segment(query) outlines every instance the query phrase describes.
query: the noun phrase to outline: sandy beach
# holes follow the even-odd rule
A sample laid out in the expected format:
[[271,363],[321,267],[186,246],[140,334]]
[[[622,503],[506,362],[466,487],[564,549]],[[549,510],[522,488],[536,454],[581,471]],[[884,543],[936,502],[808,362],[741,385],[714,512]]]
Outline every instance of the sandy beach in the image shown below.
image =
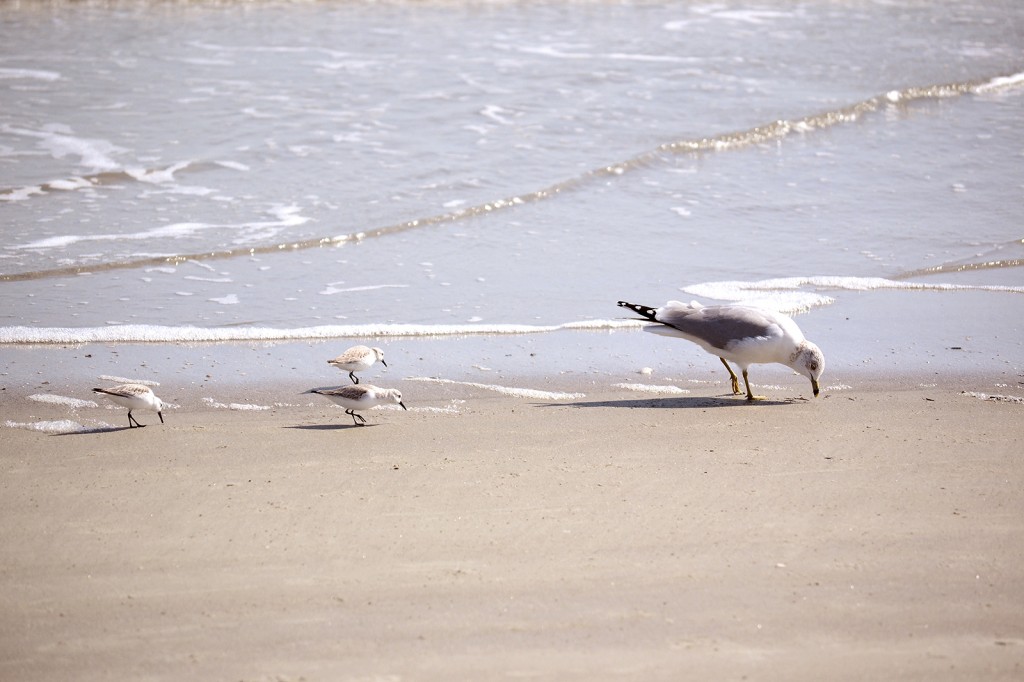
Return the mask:
[[[0,6],[0,682],[741,682],[1022,682],[1024,671],[1024,3],[903,0],[844,2],[611,2],[396,0],[385,2],[24,0]],[[350,374],[327,363],[356,344],[385,352],[359,379],[402,392],[405,406],[365,410],[365,428],[312,389],[348,384]],[[138,427],[92,388],[144,382],[166,403],[162,416],[137,408]],[[750,312],[703,312],[723,325],[683,324],[683,306],[747,305],[794,316],[794,326]],[[761,403],[734,396],[716,349],[745,364]],[[708,342],[701,345],[644,332],[657,308]]]
[[[810,401],[787,389],[754,406],[709,389],[669,398],[615,390],[571,401],[529,400],[453,386],[436,386],[409,411],[372,409],[362,429],[331,404],[249,412],[188,405],[167,412],[162,427],[152,412],[135,414],[148,428],[128,430],[124,412],[82,408],[119,428],[64,436],[2,426],[0,678],[7,680],[598,680],[823,680],[1019,680],[1024,671],[1024,405],[969,395],[986,384],[880,385],[832,392]],[[66,408],[20,400],[0,398],[7,422],[64,418]]]

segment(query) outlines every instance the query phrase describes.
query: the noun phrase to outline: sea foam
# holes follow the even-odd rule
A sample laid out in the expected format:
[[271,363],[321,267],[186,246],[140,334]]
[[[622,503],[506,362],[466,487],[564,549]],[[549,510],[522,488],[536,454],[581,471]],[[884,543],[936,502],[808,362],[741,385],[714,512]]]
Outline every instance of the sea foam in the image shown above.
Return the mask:
[[802,287],[830,290],[865,291],[883,289],[929,291],[981,291],[1015,293],[1024,293],[1024,286],[974,285],[911,282],[872,277],[823,276],[764,279],[759,281],[723,281],[703,283],[682,287],[681,291],[696,296],[755,305],[786,313],[801,313],[816,307],[829,305],[835,302],[834,298],[817,292],[799,291]]
[[209,406],[216,409],[226,409],[234,411],[264,411],[273,409],[274,407],[255,404],[232,403],[226,404],[219,402],[210,397],[204,397],[203,400]]
[[635,320],[591,320],[552,325],[492,324],[435,325],[399,324],[328,325],[287,329],[264,327],[206,328],[190,326],[128,325],[83,328],[63,327],[28,327],[24,326],[0,327],[0,344],[45,344],[138,343],[265,341],[279,341],[348,338],[408,337],[528,334],[572,330],[607,330],[640,328],[644,322]]
[[569,400],[583,398],[585,393],[553,392],[534,389],[510,387],[472,382],[466,382],[428,377],[411,377],[406,380],[413,381],[430,382],[439,384],[463,386],[491,391],[514,397],[545,400]]
[[111,382],[117,384],[126,384],[124,383],[138,384],[152,387],[161,385],[156,381],[140,379],[135,379],[110,375],[102,375],[97,378],[103,381]]
[[968,396],[991,402],[1000,402],[1024,405],[1024,398],[1017,396],[997,394],[988,394],[981,392],[973,392],[965,391],[961,394]]
[[1024,87],[1024,71],[1004,77],[997,77],[975,87],[974,91],[978,93],[989,93],[998,91],[1007,90],[1019,87]]
[[655,385],[624,383],[617,383],[612,385],[613,387],[638,392],[657,394],[678,395],[692,393],[688,389],[684,389],[673,385]]
[[4,424],[10,428],[16,428],[37,431],[45,433],[56,433],[60,434],[69,433],[83,433],[107,430],[115,428],[111,425],[103,423],[95,426],[86,426],[75,421],[71,420],[60,420],[29,422],[16,422],[8,420]]
[[90,407],[98,407],[97,403],[91,400],[85,400],[74,398],[50,394],[35,394],[28,396],[28,399],[33,401],[51,404],[62,405],[75,409]]
[[0,68],[0,79],[32,79],[46,81],[55,81],[61,79],[61,74],[58,72],[43,70],[12,68]]

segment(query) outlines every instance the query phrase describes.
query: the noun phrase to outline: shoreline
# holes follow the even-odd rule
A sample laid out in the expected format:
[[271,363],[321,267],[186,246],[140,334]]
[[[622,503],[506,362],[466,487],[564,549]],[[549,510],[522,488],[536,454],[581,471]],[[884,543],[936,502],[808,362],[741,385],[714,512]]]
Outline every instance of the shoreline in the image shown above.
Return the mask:
[[[709,406],[746,405],[743,395],[732,395],[725,370],[710,362],[705,369],[696,365],[665,377],[656,372],[636,371],[616,375],[605,372],[515,376],[487,371],[468,371],[456,378],[433,376],[363,376],[359,383],[400,389],[410,412],[460,414],[470,401],[507,401],[511,404],[537,404],[570,405],[578,401],[611,400],[649,404],[659,401],[670,407],[673,400]],[[347,376],[339,373],[330,380],[279,379],[257,385],[251,381],[207,382],[192,386],[178,381],[160,382],[131,376],[99,375],[90,380],[79,378],[74,385],[44,381],[4,384],[0,393],[1,428],[33,428],[33,420],[40,422],[39,431],[62,432],[58,422],[68,422],[73,426],[63,431],[116,429],[126,410],[93,393],[90,387],[129,382],[149,383],[165,405],[165,416],[224,411],[255,413],[275,412],[301,414],[326,407],[334,409],[325,398],[307,394],[310,389],[350,385]],[[1024,402],[1024,378],[1012,374],[917,372],[896,376],[866,369],[846,373],[840,382],[823,381],[821,397],[812,398],[808,381],[783,367],[756,365],[751,368],[753,389],[767,400],[754,403],[752,409],[765,404],[811,403],[861,394],[925,392],[972,395],[1009,403]],[[395,406],[374,407],[369,414],[401,410]]]
[[[203,344],[121,343],[62,346],[0,346],[0,406],[37,393],[52,393],[77,399],[92,399],[91,387],[130,380],[156,384],[163,400],[192,408],[205,399],[223,403],[296,404],[298,395],[313,387],[345,385],[349,377],[326,364],[328,360],[356,342],[383,347],[388,365],[361,375],[361,381],[399,389],[420,401],[479,392],[473,384],[559,393],[604,393],[617,391],[620,384],[672,385],[698,396],[726,391],[727,376],[717,359],[689,342],[664,338],[638,330],[596,331],[565,330],[550,334],[382,339],[341,339],[314,341]],[[857,309],[822,310],[807,327],[808,337],[820,341],[827,354],[822,389],[837,391],[939,384],[990,393],[1024,391],[1018,317],[1007,314],[997,316],[985,306],[957,305],[957,325],[950,329],[936,310],[908,310],[890,326],[866,323]],[[768,395],[809,396],[808,382],[780,365],[753,365],[750,372],[751,383]],[[966,329],[987,329],[987,335],[965,336]]]
[[[1020,404],[982,400],[961,391],[984,389],[984,378],[967,384],[871,385],[801,400],[789,389],[753,406],[718,391],[659,397],[615,389],[561,402],[508,396],[461,386],[431,385],[431,399],[409,411],[370,409],[363,429],[328,402],[260,411],[181,407],[159,424],[152,413],[137,413],[147,428],[60,435],[3,427],[1,512],[4,516],[0,674],[18,680],[180,679],[183,671],[197,679],[418,680],[536,678],[553,680],[778,677],[789,679],[1017,679],[1024,664],[1024,462]],[[3,396],[4,419],[60,408]],[[119,425],[126,411],[88,408]]]

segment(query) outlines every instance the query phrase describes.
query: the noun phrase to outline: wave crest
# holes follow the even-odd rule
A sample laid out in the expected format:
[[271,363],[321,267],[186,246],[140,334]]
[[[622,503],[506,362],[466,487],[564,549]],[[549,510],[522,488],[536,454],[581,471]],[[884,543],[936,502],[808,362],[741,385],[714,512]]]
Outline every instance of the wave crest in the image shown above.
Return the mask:
[[[80,265],[21,273],[0,274],[0,281],[19,281],[180,262],[187,260],[200,261],[337,246],[353,241],[388,236],[404,232],[468,219],[554,198],[564,193],[621,175],[629,171],[663,162],[666,155],[714,153],[744,148],[855,121],[872,112],[918,101],[971,95],[990,95],[1024,87],[1024,72],[976,81],[942,84],[893,90],[843,107],[798,118],[771,121],[746,130],[700,138],[670,141],[626,159],[586,171],[581,174],[537,190],[439,214],[342,235],[328,235],[287,243],[231,248],[202,253],[180,254],[90,265]],[[141,182],[162,182],[173,178],[176,172],[200,169],[208,164],[201,162],[186,162],[165,168],[133,173],[123,169],[97,173],[95,177],[73,178],[64,184],[0,191],[0,200],[21,200],[45,194],[48,189],[74,189],[91,186],[112,172],[119,180],[126,177]],[[20,131],[25,134],[40,135],[32,131]]]
[[564,330],[607,330],[640,328],[644,323],[634,320],[590,320],[551,325],[490,324],[436,325],[402,324],[328,325],[287,329],[264,327],[228,328],[205,328],[189,326],[123,325],[84,328],[44,327],[37,328],[24,326],[0,327],[0,344],[25,345],[112,343],[212,343],[246,341],[273,341],[322,340],[342,338],[373,338],[528,334],[553,332]]

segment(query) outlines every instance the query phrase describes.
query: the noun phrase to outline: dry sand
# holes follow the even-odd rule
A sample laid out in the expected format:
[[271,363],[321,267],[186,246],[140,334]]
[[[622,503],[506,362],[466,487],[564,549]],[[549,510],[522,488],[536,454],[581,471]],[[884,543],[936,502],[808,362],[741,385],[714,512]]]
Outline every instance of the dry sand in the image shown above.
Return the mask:
[[[733,399],[639,397],[626,391],[557,403],[470,392],[458,411],[367,411],[369,428],[357,428],[332,405],[240,412],[193,405],[167,412],[163,427],[152,413],[136,413],[147,428],[59,436],[1,425],[0,679],[7,680],[726,680],[1024,680],[1024,405],[980,400],[952,386],[843,390],[818,399],[749,405]],[[5,422],[63,417],[60,407],[3,398]],[[438,388],[434,406],[444,408],[455,390]],[[120,426],[124,412],[92,412]]]

